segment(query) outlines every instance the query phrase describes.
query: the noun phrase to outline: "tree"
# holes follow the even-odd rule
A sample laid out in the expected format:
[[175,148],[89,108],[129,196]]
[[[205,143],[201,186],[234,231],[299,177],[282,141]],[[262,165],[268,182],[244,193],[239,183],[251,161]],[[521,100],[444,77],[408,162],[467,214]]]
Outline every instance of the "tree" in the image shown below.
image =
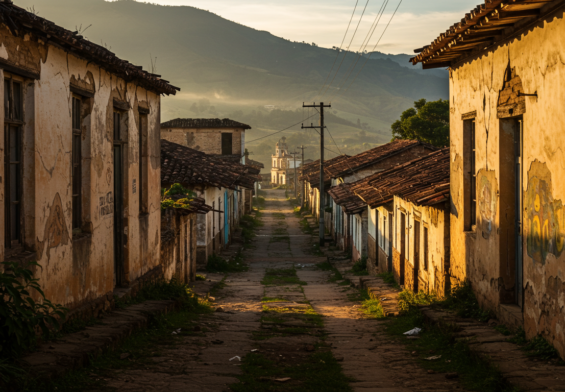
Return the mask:
[[414,108],[410,108],[403,112],[399,120],[393,123],[391,127],[393,138],[417,140],[437,146],[442,147],[449,145],[449,101],[440,99],[436,101],[427,102],[424,98],[414,102]]

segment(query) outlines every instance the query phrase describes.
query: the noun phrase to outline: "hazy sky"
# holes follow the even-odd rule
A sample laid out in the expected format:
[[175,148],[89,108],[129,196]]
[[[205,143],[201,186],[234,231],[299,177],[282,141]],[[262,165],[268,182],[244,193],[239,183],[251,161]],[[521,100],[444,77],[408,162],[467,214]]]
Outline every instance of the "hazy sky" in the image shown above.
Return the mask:
[[[151,0],[147,2],[169,5],[189,5],[213,12],[227,19],[261,30],[267,30],[275,35],[296,41],[314,42],[323,47],[339,46],[357,0]],[[465,14],[480,2],[476,0],[403,0],[397,13],[376,50],[388,53],[413,53],[413,49],[428,44],[451,25],[463,18]],[[386,0],[370,0],[357,34],[351,46],[351,50],[358,50],[366,36],[380,8]],[[389,0],[384,13],[368,47],[372,49],[378,40],[384,28],[398,4],[399,0]],[[352,26],[356,25],[367,0],[359,0]],[[346,40],[345,46],[348,46],[352,32]]]

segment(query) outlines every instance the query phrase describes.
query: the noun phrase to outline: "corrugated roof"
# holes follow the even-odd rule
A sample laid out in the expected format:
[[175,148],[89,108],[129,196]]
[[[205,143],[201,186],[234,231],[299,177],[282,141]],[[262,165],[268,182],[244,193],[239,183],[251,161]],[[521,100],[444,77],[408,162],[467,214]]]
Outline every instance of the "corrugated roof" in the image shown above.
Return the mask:
[[245,124],[229,119],[215,119],[211,118],[207,119],[202,119],[179,118],[172,120],[168,121],[161,124],[161,128],[180,128],[191,129],[214,128],[233,128],[252,129],[249,125]]
[[446,32],[441,34],[430,45],[414,50],[418,55],[410,60],[413,64],[422,63],[424,68],[431,68],[448,67],[457,62],[506,38],[503,31],[510,28],[509,33],[513,33],[513,28],[520,22],[528,20],[534,20],[540,16],[540,10],[553,0],[485,0],[484,4],[479,5],[466,14],[463,19],[450,27]]
[[360,184],[352,191],[373,208],[392,201],[395,195],[418,205],[433,205],[448,200],[450,192],[450,152],[448,147],[423,157],[419,158],[385,171],[373,175],[365,179],[366,184]]
[[205,185],[233,189],[237,186],[241,186],[249,189],[253,189],[255,183],[258,179],[257,175],[250,174],[250,167],[229,160],[225,160],[218,156],[208,154],[165,140],[161,140],[161,185],[167,186],[178,183],[184,186]]
[[382,161],[390,158],[398,154],[415,147],[422,146],[426,147],[431,151],[437,150],[437,147],[414,140],[395,140],[395,141],[373,148],[332,165],[329,169],[330,174],[332,178],[337,178],[376,164]]
[[[0,2],[0,22],[6,25],[14,36],[21,36],[25,33],[30,33],[48,42],[52,42],[68,52],[88,60],[127,81],[136,81],[143,87],[149,90],[168,95],[173,95],[181,89],[172,85],[167,81],[160,78],[161,77],[142,70],[142,67],[134,65],[125,60],[120,59],[113,53],[104,47],[93,43],[85,39],[76,32],[72,32],[50,21],[40,17],[35,14],[8,2]],[[2,62],[9,63],[11,62],[2,58]]]

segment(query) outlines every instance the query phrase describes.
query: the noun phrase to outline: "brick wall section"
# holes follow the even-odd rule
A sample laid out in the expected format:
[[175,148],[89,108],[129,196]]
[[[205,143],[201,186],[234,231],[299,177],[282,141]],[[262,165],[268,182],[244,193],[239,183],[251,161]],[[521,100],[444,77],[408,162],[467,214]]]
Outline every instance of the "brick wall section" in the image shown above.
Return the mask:
[[244,130],[240,129],[221,128],[219,129],[196,129],[174,128],[163,128],[161,131],[161,138],[171,142],[186,146],[209,154],[222,154],[222,133],[232,133],[232,154],[244,154],[241,150],[241,140]]
[[405,288],[413,292],[415,288],[415,284],[414,279],[415,279],[414,268],[410,262],[406,261],[405,264],[405,285],[404,283]]
[[370,275],[375,275],[379,273],[377,263],[378,265],[378,247],[375,239],[370,235],[368,235],[368,244],[367,248],[368,250],[367,269]]

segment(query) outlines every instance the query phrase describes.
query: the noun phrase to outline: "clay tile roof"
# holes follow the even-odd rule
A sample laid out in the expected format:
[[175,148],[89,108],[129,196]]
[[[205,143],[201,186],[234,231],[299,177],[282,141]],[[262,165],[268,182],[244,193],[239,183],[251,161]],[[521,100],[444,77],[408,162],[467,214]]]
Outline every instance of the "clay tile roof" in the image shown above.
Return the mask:
[[[236,163],[241,165],[241,161],[242,157],[237,154],[231,155],[209,154],[211,155],[218,158],[228,162]],[[256,165],[252,165],[248,162],[244,165],[247,169],[249,174],[255,175],[259,175],[261,170],[260,171],[261,168]]]
[[[320,182],[319,168],[320,166],[320,159],[308,164],[301,167],[301,175],[299,178],[300,181],[304,181],[309,182],[311,187],[315,188],[319,188]],[[325,183],[331,182],[331,169],[333,165],[336,165],[345,160],[351,156],[345,155],[340,155],[336,157],[323,162],[325,163],[324,170],[324,179]]]
[[241,186],[252,190],[258,177],[249,172],[250,168],[241,164],[228,160],[224,160],[220,156],[208,154],[165,140],[161,140],[161,185],[166,186],[178,183],[186,187],[197,185],[203,185],[233,189],[237,186]]
[[178,118],[162,123],[161,126],[163,128],[186,128],[190,129],[207,128],[235,128],[252,129],[249,125],[238,122],[233,120],[227,119],[190,119],[186,118],[184,119]]
[[430,206],[448,200],[450,192],[450,152],[448,147],[382,172],[377,173],[357,183],[352,191],[372,208],[391,202],[396,195],[417,205]]
[[246,159],[246,165],[248,165],[256,168],[261,169],[265,168],[264,164],[260,162],[247,158]]
[[[345,183],[337,185],[331,188],[328,192],[336,204],[340,205],[345,213],[350,214],[360,212],[366,208],[367,204],[358,196],[353,192],[353,188],[356,183]],[[361,182],[365,181],[365,179],[360,181]]]
[[[179,89],[157,75],[144,71],[139,67],[119,58],[113,53],[104,47],[91,42],[76,33],[66,29],[13,4],[6,2],[0,2],[0,22],[8,27],[14,36],[23,36],[23,33],[31,33],[38,37],[55,44],[67,51],[96,64],[127,81],[135,81],[147,89],[161,94],[174,95]],[[1,62],[8,62],[6,59]]]
[[416,140],[395,140],[395,141],[385,144],[348,158],[332,165],[329,169],[330,175],[334,178],[341,177],[345,175],[375,164],[379,162],[387,159],[406,150],[419,146],[425,146],[432,151],[437,150],[437,148],[431,145],[420,142]]
[[478,5],[468,13],[458,22],[451,26],[448,30],[441,34],[430,44],[414,51],[419,54],[410,60],[413,64],[422,63],[424,68],[450,67],[454,63],[459,61],[468,56],[475,50],[479,51],[494,44],[496,40],[505,39],[503,31],[526,19],[539,18],[541,9],[552,0],[512,0],[508,1],[498,0],[485,0],[483,4]]

